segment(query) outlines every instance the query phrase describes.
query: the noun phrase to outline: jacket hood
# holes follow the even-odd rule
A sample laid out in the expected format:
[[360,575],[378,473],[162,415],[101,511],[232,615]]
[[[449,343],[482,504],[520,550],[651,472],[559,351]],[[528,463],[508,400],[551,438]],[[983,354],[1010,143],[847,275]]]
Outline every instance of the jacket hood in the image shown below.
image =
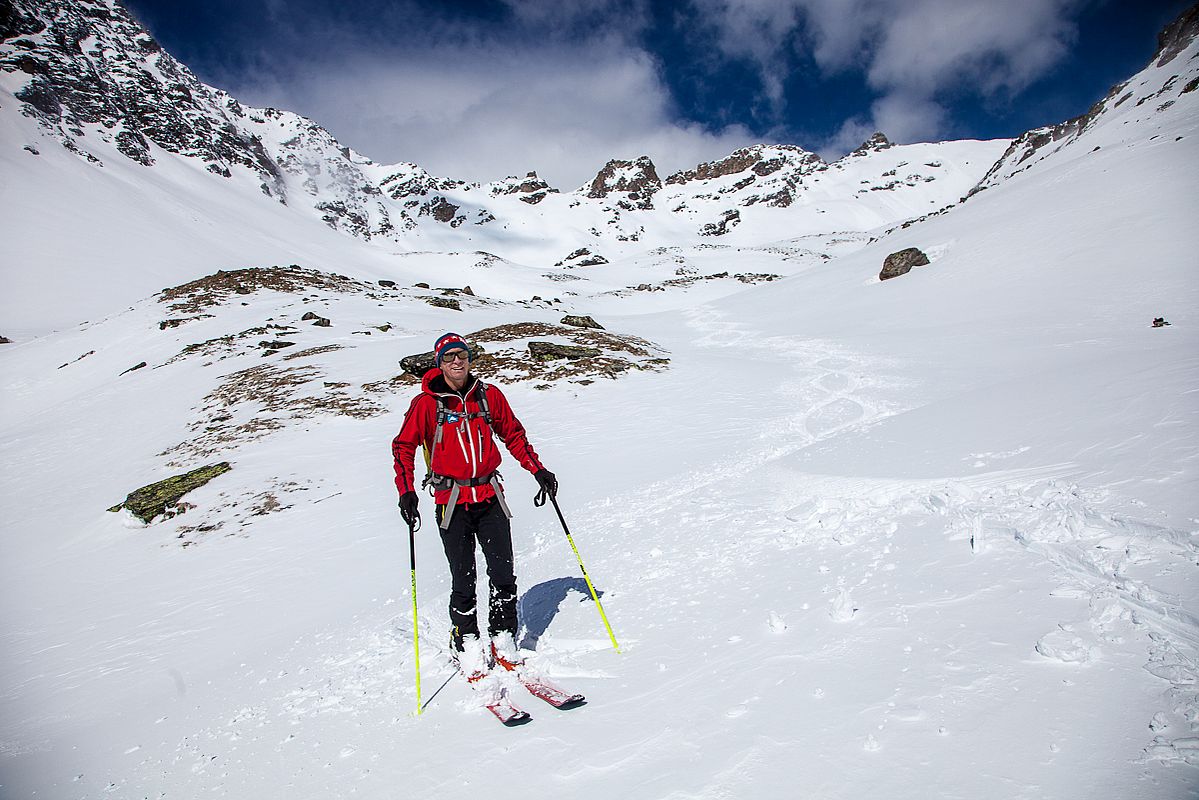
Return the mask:
[[472,374],[468,374],[464,394],[460,394],[450,388],[440,368],[431,368],[424,376],[422,380],[422,391],[435,397],[441,395],[448,395],[458,398],[465,396],[469,398],[479,384],[478,379]]

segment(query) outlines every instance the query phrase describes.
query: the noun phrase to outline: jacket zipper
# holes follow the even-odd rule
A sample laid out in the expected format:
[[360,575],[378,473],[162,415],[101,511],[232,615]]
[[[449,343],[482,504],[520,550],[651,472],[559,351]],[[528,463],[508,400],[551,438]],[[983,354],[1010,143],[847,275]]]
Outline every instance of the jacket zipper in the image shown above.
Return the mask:
[[[476,438],[472,431],[471,420],[467,417],[468,411],[465,398],[455,394],[450,395],[458,399],[460,407],[459,412],[462,418],[456,427],[455,433],[461,451],[467,463],[470,467],[470,478],[476,478],[478,473],[478,467],[482,460],[482,438],[478,436],[478,444],[476,448]],[[478,502],[478,486],[467,487],[470,493],[470,502]],[[466,428],[466,437],[464,442],[463,435],[463,428]]]

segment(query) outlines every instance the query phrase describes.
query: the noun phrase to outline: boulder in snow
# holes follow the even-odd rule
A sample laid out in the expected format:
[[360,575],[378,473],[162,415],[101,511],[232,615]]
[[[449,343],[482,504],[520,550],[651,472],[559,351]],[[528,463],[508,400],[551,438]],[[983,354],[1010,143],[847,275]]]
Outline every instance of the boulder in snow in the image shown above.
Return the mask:
[[540,361],[563,359],[573,360],[587,358],[592,358],[601,355],[600,349],[588,347],[571,346],[539,341],[529,341],[528,346],[529,352],[533,359]]
[[140,488],[130,493],[123,502],[111,507],[108,511],[115,512],[126,509],[147,524],[160,515],[167,513],[168,507],[174,507],[184,495],[232,469],[228,462],[222,462],[193,470]]
[[604,328],[590,316],[583,316],[565,315],[561,321],[561,324],[570,326],[596,329],[603,330]]
[[450,298],[438,297],[427,298],[426,302],[431,305],[437,307],[446,308],[457,311],[461,311],[461,306],[458,300]]
[[578,249],[567,256],[561,261],[555,263],[555,266],[593,266],[610,263],[605,257],[599,254],[593,254],[588,247]]
[[887,256],[879,275],[880,282],[908,273],[913,267],[928,265],[930,262],[926,254],[916,247],[910,247]]

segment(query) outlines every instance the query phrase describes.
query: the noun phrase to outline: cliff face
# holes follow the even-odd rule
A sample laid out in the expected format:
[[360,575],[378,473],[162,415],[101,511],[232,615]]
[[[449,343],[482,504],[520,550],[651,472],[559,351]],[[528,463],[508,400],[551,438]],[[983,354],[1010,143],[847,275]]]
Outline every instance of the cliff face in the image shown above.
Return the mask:
[[57,133],[65,147],[86,154],[88,136],[111,142],[125,156],[147,166],[155,162],[150,143],[168,152],[204,160],[212,172],[225,175],[234,164],[257,171],[276,191],[279,187],[277,166],[263,148],[261,140],[240,128],[247,111],[233,98],[198,81],[188,69],[174,59],[119,4],[88,0],[11,0],[0,26],[5,39],[0,53],[0,70],[26,74],[29,82],[15,94],[24,112]]
[[238,169],[253,175],[261,192],[282,203],[302,206],[331,226],[362,238],[393,229],[386,207],[376,201],[381,191],[360,169],[369,162],[341,145],[321,126],[287,111],[248,108],[226,93],[200,82],[193,73],[163,50],[155,39],[118,3],[99,0],[9,0],[0,16],[3,43],[0,47],[0,70],[25,83],[13,93],[23,114],[34,119],[69,150],[98,165],[105,163],[99,141],[113,146],[118,153],[148,168],[166,153],[201,161],[212,174],[230,179]]

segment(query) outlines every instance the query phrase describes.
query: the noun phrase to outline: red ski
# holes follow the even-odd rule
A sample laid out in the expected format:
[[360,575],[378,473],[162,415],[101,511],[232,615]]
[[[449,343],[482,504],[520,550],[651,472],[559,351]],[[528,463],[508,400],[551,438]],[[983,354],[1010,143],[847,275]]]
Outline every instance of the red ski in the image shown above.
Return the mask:
[[587,703],[584,695],[567,691],[559,687],[531,668],[524,660],[510,661],[502,657],[492,646],[492,656],[496,666],[509,671],[531,694],[561,710],[573,709]]
[[527,673],[522,669],[518,668],[513,672],[522,685],[533,695],[560,709],[565,710],[576,708],[586,703],[586,697],[581,694],[568,692],[544,679]]
[[531,715],[516,706],[510,699],[505,688],[494,690],[484,685],[487,675],[480,675],[472,677],[464,675],[472,689],[481,696],[488,695],[483,701],[484,707],[489,711],[505,726],[512,727],[524,724],[532,720]]
[[491,712],[504,726],[511,727],[522,725],[532,720],[531,715],[515,706],[504,696],[486,705],[487,710]]
[[522,725],[532,720],[532,716],[515,705],[510,699],[506,688],[497,685],[488,672],[479,672],[469,675],[459,669],[459,673],[464,677],[473,691],[480,695],[482,705],[498,719],[504,726],[511,727]]

